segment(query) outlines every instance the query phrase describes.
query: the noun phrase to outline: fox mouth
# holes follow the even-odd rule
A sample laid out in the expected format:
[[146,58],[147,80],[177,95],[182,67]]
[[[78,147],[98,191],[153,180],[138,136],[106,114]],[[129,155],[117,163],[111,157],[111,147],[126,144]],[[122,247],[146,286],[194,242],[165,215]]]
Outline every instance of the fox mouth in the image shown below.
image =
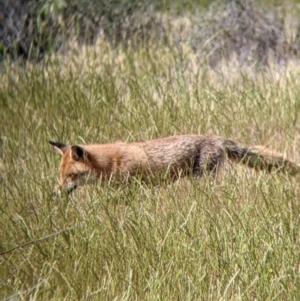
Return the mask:
[[65,191],[69,194],[77,188],[77,184],[73,182],[69,182],[71,183],[67,183],[65,187]]
[[64,187],[57,185],[55,187],[53,191],[53,194],[59,197],[64,193],[64,192],[68,194],[68,195],[75,190],[78,186],[76,183],[69,183],[64,186],[66,187]]

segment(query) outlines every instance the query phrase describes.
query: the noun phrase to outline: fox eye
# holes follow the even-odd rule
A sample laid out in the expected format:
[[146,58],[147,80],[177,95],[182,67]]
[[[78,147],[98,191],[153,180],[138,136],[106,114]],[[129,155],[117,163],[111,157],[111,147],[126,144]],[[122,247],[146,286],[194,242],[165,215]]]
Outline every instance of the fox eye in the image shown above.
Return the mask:
[[74,173],[70,173],[66,174],[66,177],[75,177],[77,175]]

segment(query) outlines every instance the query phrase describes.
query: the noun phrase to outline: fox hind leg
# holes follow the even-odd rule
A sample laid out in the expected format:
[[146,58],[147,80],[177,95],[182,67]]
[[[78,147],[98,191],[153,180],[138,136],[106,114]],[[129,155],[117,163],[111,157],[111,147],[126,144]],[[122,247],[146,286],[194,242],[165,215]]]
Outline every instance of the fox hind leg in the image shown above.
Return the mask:
[[202,146],[194,160],[194,163],[192,171],[194,176],[198,176],[201,177],[206,174],[210,176],[215,179],[224,166],[225,158],[225,152],[224,148],[220,146],[216,147],[216,146],[212,147],[212,145]]

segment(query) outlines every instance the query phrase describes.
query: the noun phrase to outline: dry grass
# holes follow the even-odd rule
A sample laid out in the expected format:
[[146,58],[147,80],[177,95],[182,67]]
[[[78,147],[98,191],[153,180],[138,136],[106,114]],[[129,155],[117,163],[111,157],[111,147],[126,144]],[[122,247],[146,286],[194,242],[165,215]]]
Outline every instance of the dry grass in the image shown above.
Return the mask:
[[272,65],[262,71],[242,70],[227,64],[213,70],[203,64],[188,46],[180,50],[154,45],[134,51],[123,47],[112,48],[100,38],[95,46],[76,48],[66,54],[47,58],[42,64],[21,67],[11,64],[1,73],[0,102],[1,151],[4,169],[0,189],[0,250],[1,254],[0,279],[0,298],[7,300],[297,300],[300,294],[299,275],[299,209],[299,176],[292,180],[286,175],[268,175],[262,172],[253,172],[239,166],[228,166],[219,182],[211,183],[205,179],[184,179],[172,184],[153,187],[134,182],[128,185],[90,185],[80,189],[70,196],[54,197],[52,191],[57,175],[59,159],[48,144],[48,139],[70,143],[85,142],[130,141],[183,133],[211,133],[228,137],[246,144],[266,145],[283,153],[290,158],[299,161],[299,118],[300,106],[299,64],[290,62],[285,68]]

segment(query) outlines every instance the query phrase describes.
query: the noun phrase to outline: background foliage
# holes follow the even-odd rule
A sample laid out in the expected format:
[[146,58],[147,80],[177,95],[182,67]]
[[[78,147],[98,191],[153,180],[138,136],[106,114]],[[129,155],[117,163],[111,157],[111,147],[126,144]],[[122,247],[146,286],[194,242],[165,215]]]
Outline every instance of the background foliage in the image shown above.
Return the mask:
[[[223,59],[227,60],[234,55],[242,63],[253,64],[257,62],[267,65],[270,55],[282,64],[288,59],[299,55],[299,24],[297,16],[298,7],[292,3],[282,6],[280,1],[270,1],[262,5],[251,0],[243,1],[238,0],[224,1],[148,1],[98,0],[94,1],[78,0],[71,1],[63,0],[38,0],[34,1],[8,0],[2,0],[0,14],[0,50],[1,58],[8,57],[34,60],[41,59],[47,53],[52,53],[66,48],[69,43],[93,44],[99,36],[104,36],[107,42],[113,45],[122,44],[133,47],[138,47],[142,45],[149,45],[150,40],[165,45],[171,45],[177,47],[182,44],[190,44],[195,53],[208,59],[210,65],[213,66]],[[292,5],[295,14],[292,19],[286,17]],[[294,31],[288,30],[292,22]]]

